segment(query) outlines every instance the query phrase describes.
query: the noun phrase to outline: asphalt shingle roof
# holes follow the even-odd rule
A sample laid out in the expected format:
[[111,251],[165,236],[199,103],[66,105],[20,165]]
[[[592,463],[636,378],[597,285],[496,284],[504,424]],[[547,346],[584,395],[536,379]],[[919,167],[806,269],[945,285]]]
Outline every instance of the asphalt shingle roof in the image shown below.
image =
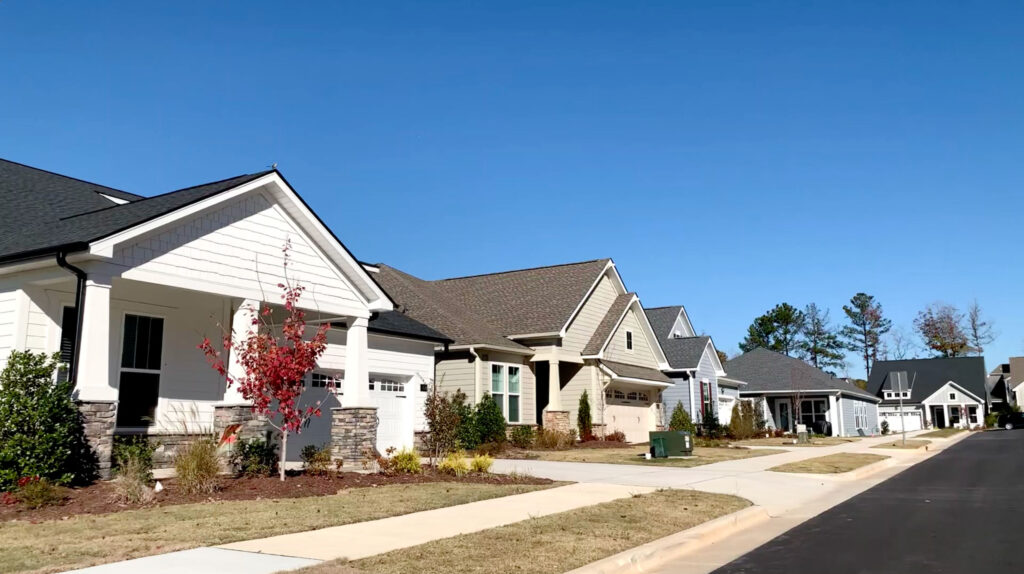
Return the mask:
[[369,321],[368,330],[374,332],[400,335],[443,343],[453,341],[438,331],[398,311],[387,311],[378,313]]
[[[0,159],[0,204],[5,206],[0,212],[0,261],[54,253],[63,248],[84,249],[87,244],[270,173],[269,171],[241,176],[183,189],[149,198],[6,161]],[[101,194],[125,200],[130,203],[118,204],[105,198]]]
[[630,303],[637,294],[630,292],[618,296],[609,308],[606,314],[583,350],[581,354],[585,356],[594,355],[600,353],[604,345],[612,334],[615,327]]
[[884,397],[883,390],[889,388],[890,372],[907,371],[907,380],[912,383],[912,393],[909,403],[917,403],[933,394],[951,380],[983,400],[988,400],[988,393],[986,389],[986,375],[983,357],[957,357],[953,358],[937,358],[879,361],[873,364],[866,391],[879,398]]
[[645,313],[659,341],[664,341],[671,335],[671,331],[676,319],[683,308],[677,305],[664,307],[645,309]]
[[646,380],[664,383],[673,383],[673,381],[658,369],[644,367],[604,360],[600,362],[617,375],[621,377]]
[[693,337],[660,339],[660,343],[671,368],[687,370],[697,368],[705,350],[711,338],[707,336],[696,336]]
[[730,378],[746,382],[748,385],[742,389],[741,393],[754,393],[768,391],[787,391],[838,390],[853,395],[874,398],[874,394],[866,392],[858,387],[841,379],[836,378],[798,359],[762,348],[757,348],[725,362],[724,368]]

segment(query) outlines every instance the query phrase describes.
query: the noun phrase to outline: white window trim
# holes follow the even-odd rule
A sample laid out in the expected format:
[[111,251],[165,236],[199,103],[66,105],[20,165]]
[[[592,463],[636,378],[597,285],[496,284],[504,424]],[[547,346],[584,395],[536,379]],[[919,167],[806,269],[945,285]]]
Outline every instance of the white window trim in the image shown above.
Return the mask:
[[[494,395],[493,382],[493,366],[499,366],[502,370],[502,404],[499,405],[506,420],[510,424],[522,424],[523,414],[523,388],[524,380],[523,373],[524,369],[522,364],[497,362],[492,361],[488,379],[489,383],[488,388],[489,394]],[[509,393],[509,367],[513,367],[519,369],[519,391],[516,393]],[[509,396],[515,396],[519,398],[518,419],[514,421],[509,418]]]
[[343,396],[344,373],[342,370],[320,369],[316,369],[311,372],[307,378],[307,388],[312,389],[326,389],[329,387],[318,387],[313,385],[313,377],[316,375],[333,379],[333,387],[332,392],[337,396]]
[[[158,374],[157,387],[157,400],[154,409],[154,419],[152,425],[137,427],[125,427],[117,426],[115,417],[115,431],[149,431],[161,427],[160,420],[161,411],[160,406],[161,392],[164,380],[162,365],[166,356],[167,332],[167,317],[162,315],[141,312],[134,310],[123,310],[121,314],[121,327],[117,355],[117,371],[118,399],[120,403],[121,379],[121,372],[137,373]],[[160,361],[161,370],[154,370],[122,367],[126,328],[125,330],[127,315],[163,320],[163,330],[161,338]]]

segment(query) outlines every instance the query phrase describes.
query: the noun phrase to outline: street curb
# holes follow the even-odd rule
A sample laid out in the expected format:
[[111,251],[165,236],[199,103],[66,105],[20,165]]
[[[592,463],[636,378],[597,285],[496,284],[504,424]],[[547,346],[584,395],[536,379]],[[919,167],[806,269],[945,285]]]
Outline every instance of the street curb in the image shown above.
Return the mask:
[[564,574],[618,574],[646,572],[662,564],[721,540],[738,531],[768,521],[771,517],[762,506],[753,506],[743,510],[718,518],[694,527],[636,547],[570,571]]

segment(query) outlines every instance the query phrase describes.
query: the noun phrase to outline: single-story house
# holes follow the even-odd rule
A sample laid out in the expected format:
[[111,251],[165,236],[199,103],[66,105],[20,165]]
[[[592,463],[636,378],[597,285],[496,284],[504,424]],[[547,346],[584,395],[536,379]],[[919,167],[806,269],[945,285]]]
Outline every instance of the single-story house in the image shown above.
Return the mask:
[[714,409],[721,424],[726,425],[730,422],[733,407],[739,397],[739,389],[746,383],[728,378],[716,349],[710,336],[696,334],[683,305],[644,309],[665,353],[669,367],[664,373],[672,379],[674,384],[662,392],[666,411],[670,414],[677,404],[682,404],[694,422],[702,423],[709,409]]
[[565,431],[577,427],[578,400],[586,390],[596,433],[622,431],[630,442],[648,441],[647,433],[665,425],[661,393],[673,383],[662,371],[667,367],[665,356],[635,293],[627,291],[612,260],[598,260],[438,280],[424,280],[382,263],[375,277],[393,298],[402,313],[439,331],[455,341],[450,345],[436,348],[436,381],[439,388],[448,392],[463,391],[471,403],[479,402],[486,392],[496,398],[509,425],[539,425]]
[[1011,409],[1015,406],[1024,404],[1024,357],[1010,357],[1008,362],[1000,364],[992,370],[986,380],[986,388],[992,398],[992,410]]
[[799,359],[761,348],[757,348],[727,361],[724,367],[729,376],[747,383],[740,391],[740,398],[758,400],[769,428],[793,431],[798,423],[807,424],[809,429],[819,430],[826,422],[832,436],[856,436],[862,433],[870,435],[879,433],[878,406],[880,399],[856,386],[814,367]]
[[[250,312],[264,302],[281,303],[280,283],[286,280],[306,287],[299,304],[312,324],[330,322],[329,346],[309,380],[308,401],[319,391],[335,409],[314,420],[301,439],[290,441],[288,459],[296,460],[303,444],[332,443],[332,426],[355,427],[361,442],[333,449],[337,457],[357,460],[363,447],[411,446],[417,426],[423,427],[421,407],[427,383],[434,378],[434,346],[449,342],[444,335],[394,310],[391,298],[275,169],[146,197],[0,159],[0,355],[0,368],[11,351],[61,352],[85,419],[88,437],[100,459],[101,470],[108,470],[114,435],[141,434],[156,437],[169,449],[195,431],[216,431],[238,422],[251,437],[263,434],[265,426],[253,418],[249,404],[212,369],[196,346],[205,335],[217,341],[227,327],[240,336],[251,328]],[[242,368],[228,356],[229,371],[238,375]],[[289,243],[287,277],[283,248]],[[327,396],[332,383],[338,384],[334,396]]]
[[983,357],[957,357],[878,361],[874,364],[869,378],[867,390],[882,401],[879,407],[880,420],[886,421],[893,432],[902,431],[905,427],[907,431],[933,427],[937,428],[956,427],[970,428],[984,424],[984,417],[991,409],[993,402],[987,387]]

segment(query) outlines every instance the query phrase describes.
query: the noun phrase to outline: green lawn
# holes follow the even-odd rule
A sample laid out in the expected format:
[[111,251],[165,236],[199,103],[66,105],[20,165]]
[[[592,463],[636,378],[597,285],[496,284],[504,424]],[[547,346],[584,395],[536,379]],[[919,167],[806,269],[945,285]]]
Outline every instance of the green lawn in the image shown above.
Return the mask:
[[918,435],[916,438],[947,438],[964,431],[963,429],[955,428],[947,428],[943,429],[938,429]]
[[664,537],[749,506],[750,502],[733,496],[685,490],[664,490],[525,521],[479,532],[444,539],[352,562],[333,561],[298,571],[304,574],[490,574],[497,572],[513,572],[517,574],[559,574],[642,544]]
[[30,572],[35,573],[55,572],[200,546],[208,546],[377,519],[543,489],[551,486],[470,484],[442,482],[352,489],[338,495],[274,500],[216,502],[159,507],[97,515],[82,515],[63,520],[32,523],[17,521],[0,523],[0,573]]
[[621,464],[648,466],[691,467],[732,460],[771,455],[786,452],[778,449],[759,449],[716,447],[694,447],[694,456],[685,458],[674,458],[646,460],[643,456],[649,449],[645,445],[619,448],[598,448],[590,449],[584,448],[556,451],[535,450],[529,452],[531,459],[565,462],[575,462]]

